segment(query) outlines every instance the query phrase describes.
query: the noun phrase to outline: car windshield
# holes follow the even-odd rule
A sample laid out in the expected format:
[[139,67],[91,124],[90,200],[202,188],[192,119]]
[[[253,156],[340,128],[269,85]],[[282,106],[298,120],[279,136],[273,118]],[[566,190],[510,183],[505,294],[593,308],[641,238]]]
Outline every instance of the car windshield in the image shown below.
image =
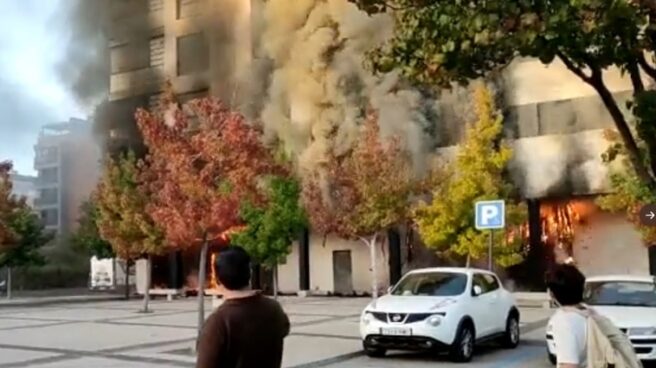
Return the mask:
[[391,293],[392,295],[405,296],[456,296],[464,293],[467,285],[467,275],[460,273],[432,272],[430,273],[420,273],[410,274],[403,278],[394,288]]
[[584,295],[585,302],[590,305],[636,306],[652,307],[656,307],[656,283],[644,282],[607,281],[603,282],[590,282],[586,284],[586,289]]

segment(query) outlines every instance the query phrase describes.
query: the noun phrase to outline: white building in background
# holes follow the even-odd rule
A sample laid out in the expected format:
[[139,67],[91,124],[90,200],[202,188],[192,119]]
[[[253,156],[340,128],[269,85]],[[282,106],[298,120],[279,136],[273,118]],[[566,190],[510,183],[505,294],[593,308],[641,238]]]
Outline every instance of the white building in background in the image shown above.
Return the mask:
[[80,215],[79,210],[82,203],[88,199],[97,182],[100,170],[100,151],[95,142],[92,135],[91,124],[84,120],[72,118],[66,122],[44,125],[34,147],[35,153],[34,168],[39,173],[35,182],[37,193],[35,208],[39,213],[47,230],[53,231],[57,234],[65,236],[71,233],[76,227]]
[[36,176],[22,175],[15,172],[11,172],[10,176],[13,186],[13,194],[21,197],[25,197],[29,206],[33,207],[34,202],[38,195],[36,188]]

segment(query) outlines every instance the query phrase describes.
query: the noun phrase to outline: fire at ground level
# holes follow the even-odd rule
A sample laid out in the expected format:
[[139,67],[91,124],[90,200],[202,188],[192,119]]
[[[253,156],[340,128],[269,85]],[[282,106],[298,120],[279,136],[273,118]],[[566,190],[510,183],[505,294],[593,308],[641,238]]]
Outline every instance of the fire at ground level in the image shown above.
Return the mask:
[[[612,214],[602,211],[594,202],[595,196],[582,196],[565,199],[527,200],[529,219],[520,231],[524,242],[524,262],[500,272],[508,285],[515,290],[544,290],[543,274],[551,266],[557,263],[575,262],[587,275],[611,273],[656,274],[656,247],[645,247],[637,230],[620,214]],[[362,244],[330,238],[324,244],[322,237],[313,235],[306,231],[292,247],[292,251],[286,262],[278,267],[280,292],[291,293],[306,290],[321,294],[350,295],[368,293],[371,287],[371,273],[368,252]],[[412,231],[391,231],[379,252],[379,288],[382,290],[399,279],[403,273],[415,268],[436,266],[453,265],[455,261],[442,259],[424,247]],[[184,294],[196,294],[198,287],[198,263],[200,248],[153,258],[152,276],[153,288],[176,290]],[[270,270],[254,267],[253,285],[268,292],[272,291],[273,278]],[[214,294],[218,283],[211,266],[215,259],[216,253],[224,244],[218,244],[211,248],[209,257],[206,294]],[[137,286],[145,277],[138,277],[146,270],[143,266],[137,273]],[[486,265],[486,260],[481,260],[481,266]]]

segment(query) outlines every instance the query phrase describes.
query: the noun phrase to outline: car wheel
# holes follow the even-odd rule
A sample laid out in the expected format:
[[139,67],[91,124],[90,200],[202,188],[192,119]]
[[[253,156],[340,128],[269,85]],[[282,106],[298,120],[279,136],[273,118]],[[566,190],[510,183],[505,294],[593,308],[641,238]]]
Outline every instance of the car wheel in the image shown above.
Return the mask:
[[451,347],[450,355],[452,360],[456,362],[466,363],[472,360],[475,342],[475,337],[474,330],[469,323],[463,323],[459,329],[456,336],[457,336],[454,342]]
[[557,357],[549,352],[548,353],[548,359],[551,364],[555,366],[557,363]]
[[516,314],[512,314],[508,316],[506,324],[506,329],[504,333],[502,342],[504,347],[510,349],[514,349],[519,345],[520,339],[520,328],[519,319]]
[[367,344],[363,344],[363,349],[365,353],[368,357],[375,358],[380,358],[385,356],[386,354],[386,350],[382,348],[377,348],[369,346]]

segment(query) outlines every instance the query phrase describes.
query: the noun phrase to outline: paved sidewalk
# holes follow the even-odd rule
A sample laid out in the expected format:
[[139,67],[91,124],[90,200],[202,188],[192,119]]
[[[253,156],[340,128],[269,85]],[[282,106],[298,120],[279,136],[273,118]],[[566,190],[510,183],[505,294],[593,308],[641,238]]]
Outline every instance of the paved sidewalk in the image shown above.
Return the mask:
[[[35,306],[40,306],[52,304],[78,303],[123,300],[123,293],[113,292],[93,292],[86,289],[60,289],[62,290],[27,292],[14,294],[12,299],[5,299],[4,295],[0,295],[0,308],[20,306],[24,307]],[[549,298],[547,293],[527,292],[514,293],[519,307],[524,308],[549,308]],[[140,296],[133,296],[134,299],[140,299]],[[325,297],[315,297],[318,299]]]
[[[77,303],[44,305],[33,308],[10,306],[0,309],[0,368],[77,368],[87,367],[110,368],[146,368],[193,367],[195,359],[191,351],[196,335],[196,299],[186,299],[169,302],[159,299],[152,303],[154,314],[137,313],[141,306],[141,300]],[[286,339],[283,367],[291,368],[340,367],[414,367],[435,366],[436,360],[418,355],[394,354],[383,360],[373,360],[362,356],[358,330],[360,313],[370,299],[364,298],[303,298],[283,297],[281,302],[292,323],[291,335]],[[544,349],[541,345],[544,333],[543,328],[551,311],[539,308],[522,309],[522,327],[528,343],[518,350],[487,352],[483,350],[476,366],[487,367],[495,361],[520,361],[522,357],[540,362],[544,360]],[[451,367],[450,363],[439,358],[440,366]],[[211,302],[208,297],[206,307],[209,314]],[[539,364],[528,367],[543,367]]]

